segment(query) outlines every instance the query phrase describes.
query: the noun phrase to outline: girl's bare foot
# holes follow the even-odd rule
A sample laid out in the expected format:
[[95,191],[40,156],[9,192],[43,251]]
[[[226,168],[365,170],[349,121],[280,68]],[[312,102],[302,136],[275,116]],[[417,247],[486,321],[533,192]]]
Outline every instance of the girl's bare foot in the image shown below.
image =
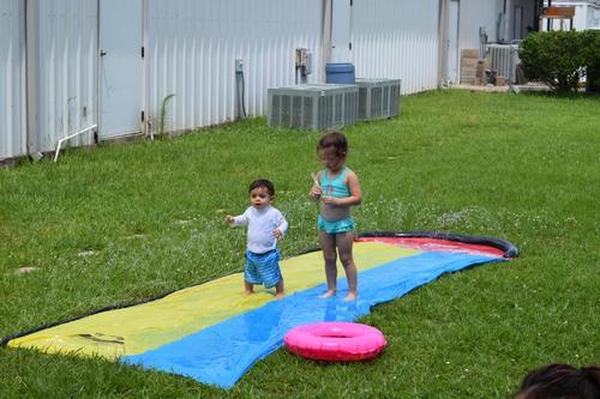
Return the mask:
[[352,301],[356,300],[357,296],[357,293],[355,292],[350,292],[345,296],[344,301]]
[[245,290],[244,292],[244,296],[249,296],[253,294],[254,292],[251,290]]
[[335,296],[336,292],[335,290],[328,290],[328,291],[321,295],[320,294],[320,298],[325,299],[329,298],[333,296]]
[[276,293],[275,296],[276,299],[280,299],[284,298],[285,294],[282,292],[280,293]]

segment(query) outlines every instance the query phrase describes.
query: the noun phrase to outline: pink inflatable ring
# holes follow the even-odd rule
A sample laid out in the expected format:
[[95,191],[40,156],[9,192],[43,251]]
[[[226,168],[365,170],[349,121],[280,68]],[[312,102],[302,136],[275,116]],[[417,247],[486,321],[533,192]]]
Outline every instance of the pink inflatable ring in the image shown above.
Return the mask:
[[356,361],[374,358],[383,350],[387,343],[382,332],[376,328],[364,324],[344,322],[320,322],[295,327],[285,335],[284,342],[289,351],[303,357],[315,360],[334,361]]

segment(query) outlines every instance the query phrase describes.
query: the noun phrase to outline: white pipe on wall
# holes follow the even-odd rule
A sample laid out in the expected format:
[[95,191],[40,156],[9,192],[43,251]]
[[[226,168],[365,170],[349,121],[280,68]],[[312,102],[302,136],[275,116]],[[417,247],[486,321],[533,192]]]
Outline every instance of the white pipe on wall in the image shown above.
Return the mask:
[[67,141],[80,135],[86,132],[97,128],[97,124],[88,127],[68,136],[63,138],[59,140],[56,147],[55,154],[53,160],[55,162],[57,162],[62,144]]

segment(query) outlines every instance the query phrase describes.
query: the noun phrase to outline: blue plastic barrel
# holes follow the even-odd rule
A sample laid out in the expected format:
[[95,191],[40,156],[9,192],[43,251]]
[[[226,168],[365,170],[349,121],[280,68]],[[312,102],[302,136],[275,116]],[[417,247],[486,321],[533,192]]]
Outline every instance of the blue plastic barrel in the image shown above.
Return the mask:
[[355,84],[355,71],[353,63],[326,63],[326,83],[345,84]]

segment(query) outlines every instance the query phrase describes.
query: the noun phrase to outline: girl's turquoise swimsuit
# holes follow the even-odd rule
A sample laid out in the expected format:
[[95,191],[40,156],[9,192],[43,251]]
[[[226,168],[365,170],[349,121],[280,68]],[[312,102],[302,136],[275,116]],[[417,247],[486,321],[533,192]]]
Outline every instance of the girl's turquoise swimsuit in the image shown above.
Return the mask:
[[[321,204],[321,214],[318,216],[317,225],[320,231],[330,234],[342,233],[354,230],[355,224],[350,214],[350,206],[339,206],[327,204]],[[340,173],[332,181],[329,177],[329,171],[326,169],[321,172],[319,181],[322,191],[322,196],[329,196],[337,198],[342,198],[349,197],[351,193],[348,185],[344,183],[345,178],[350,168],[344,167]]]

